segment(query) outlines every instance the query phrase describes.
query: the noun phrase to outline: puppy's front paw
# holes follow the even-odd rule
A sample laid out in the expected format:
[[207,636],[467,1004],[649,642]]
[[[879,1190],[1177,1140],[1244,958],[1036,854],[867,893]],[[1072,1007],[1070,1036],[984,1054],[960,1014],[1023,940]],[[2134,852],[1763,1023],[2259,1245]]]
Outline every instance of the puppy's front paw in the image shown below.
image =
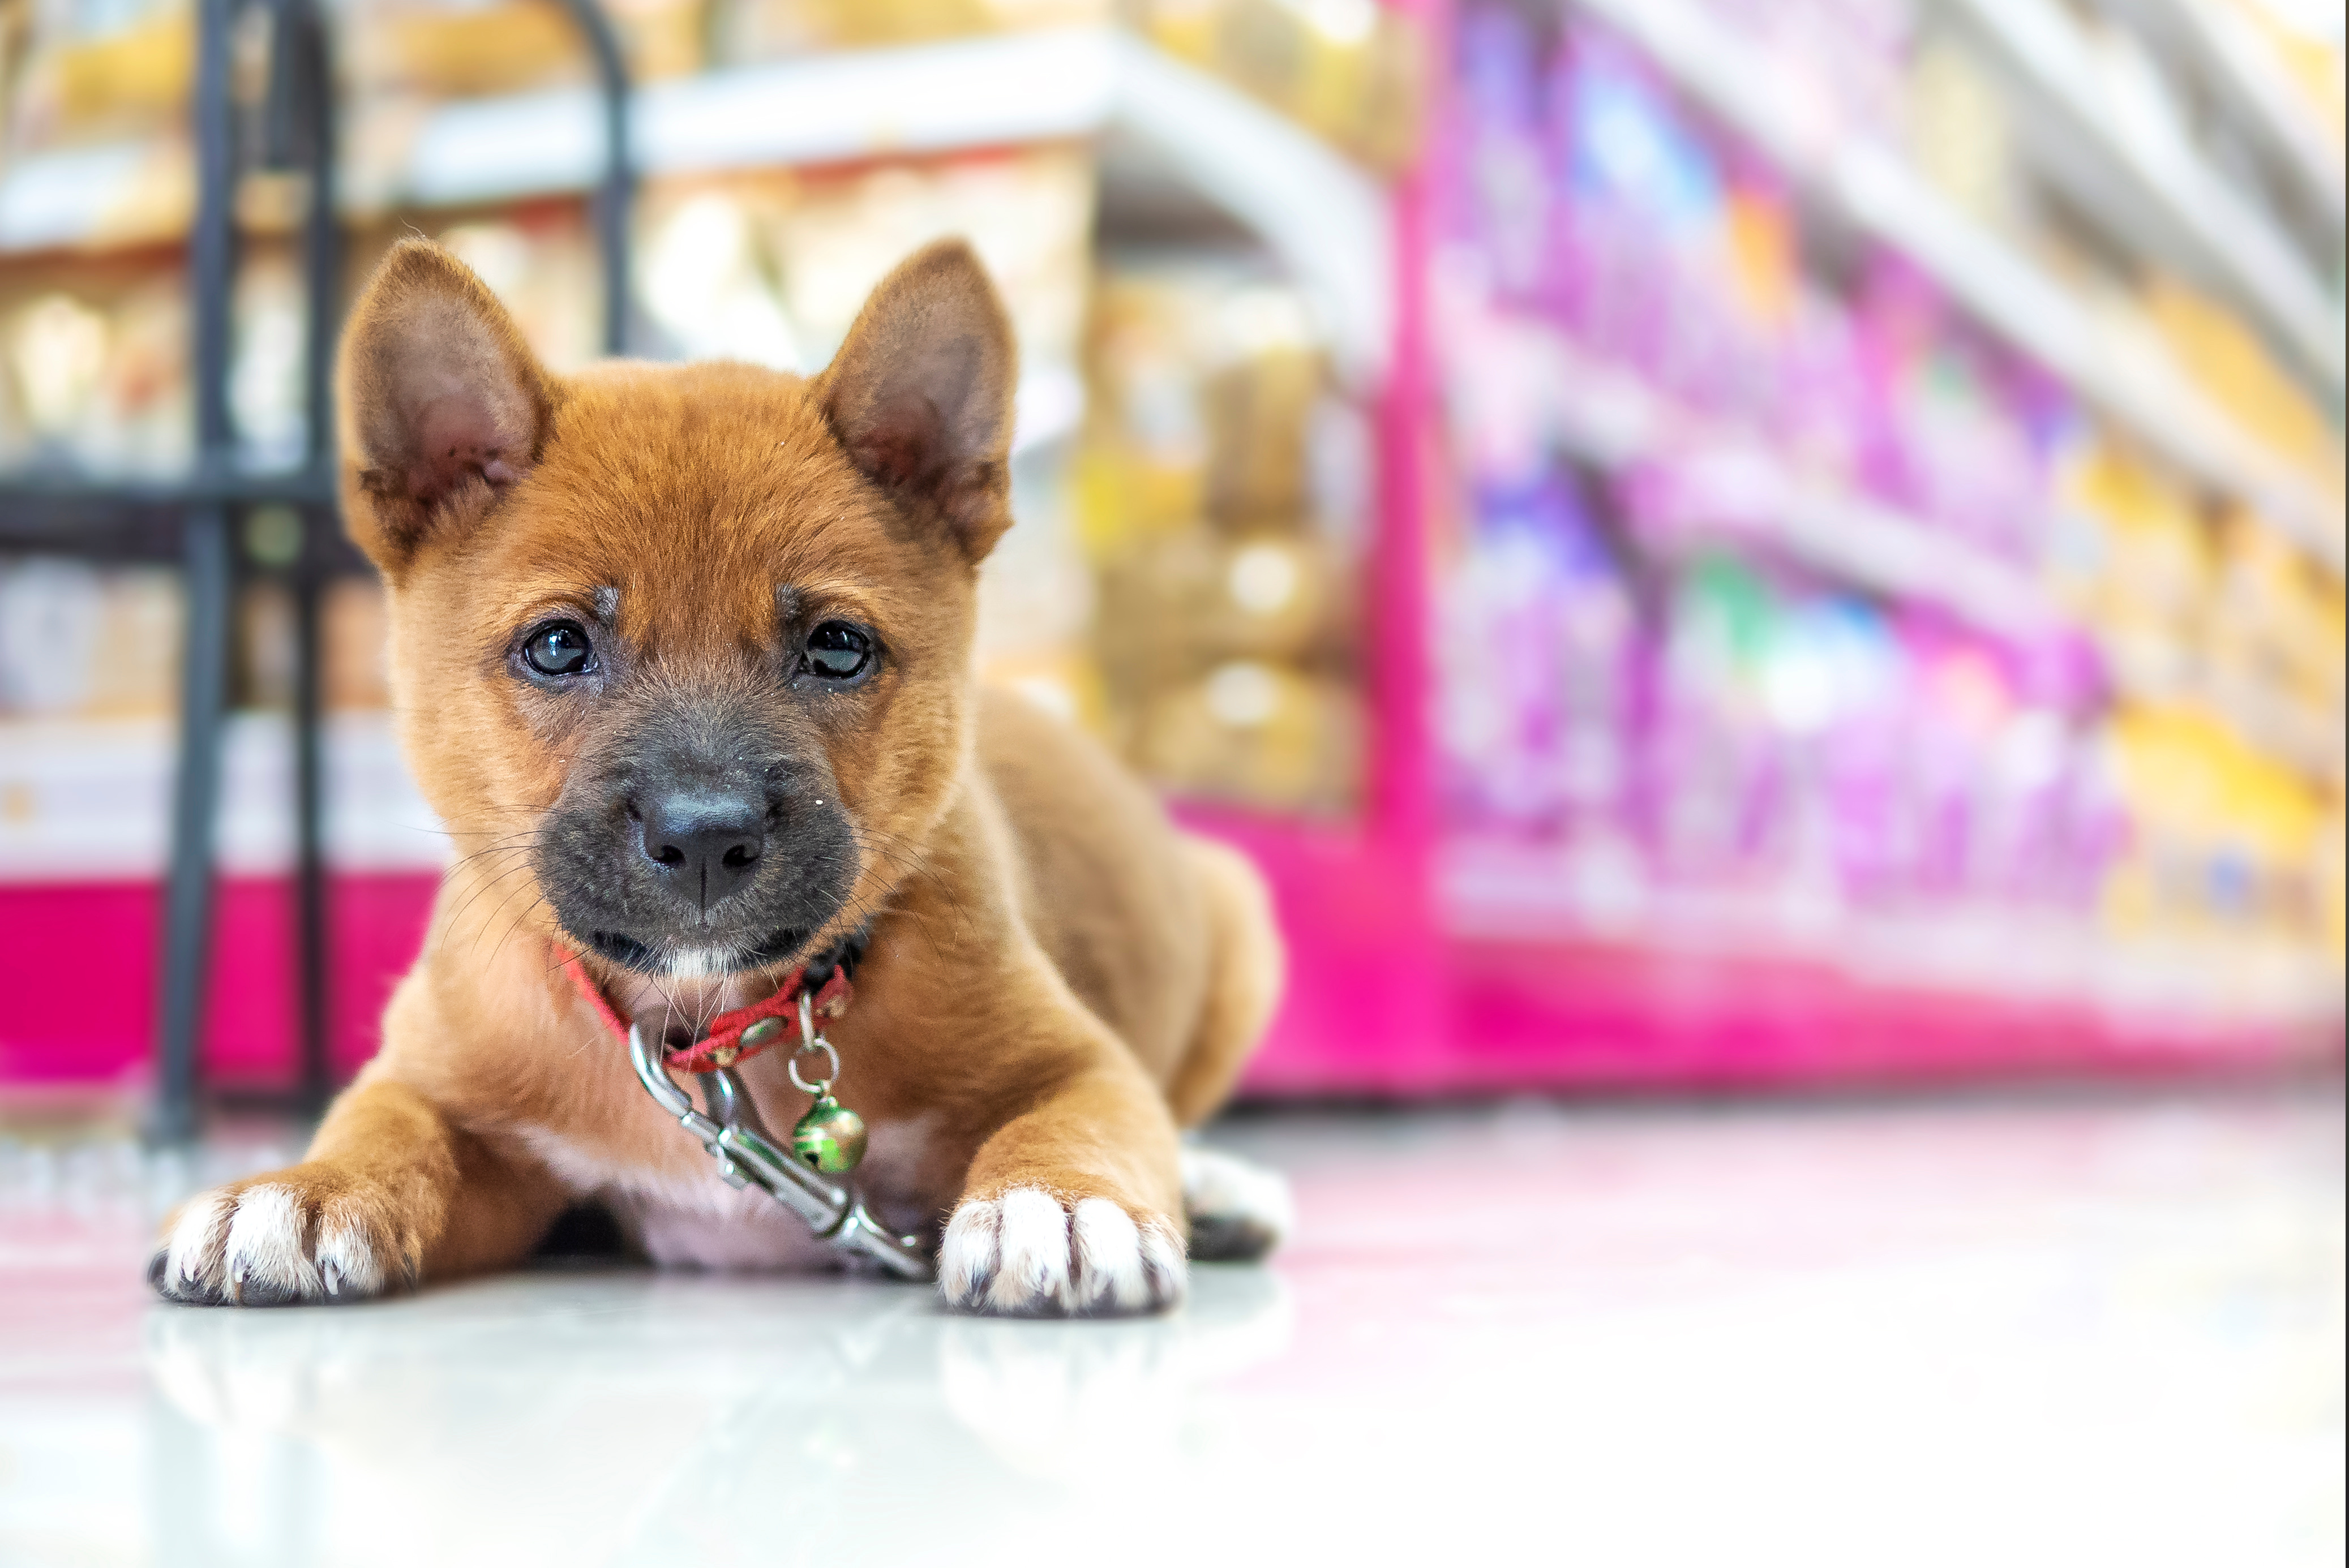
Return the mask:
[[166,1299],[199,1305],[281,1305],[300,1302],[338,1303],[366,1299],[410,1282],[413,1271],[397,1242],[382,1195],[319,1175],[306,1166],[213,1190],[189,1201],[150,1260],[148,1280]]
[[1064,1199],[1042,1189],[1024,1187],[960,1203],[946,1229],[939,1258],[939,1281],[948,1305],[961,1311],[1022,1316],[1122,1315],[1156,1311],[1182,1298],[1187,1281],[1184,1245],[1173,1227],[1157,1215],[1134,1213],[1107,1198]]

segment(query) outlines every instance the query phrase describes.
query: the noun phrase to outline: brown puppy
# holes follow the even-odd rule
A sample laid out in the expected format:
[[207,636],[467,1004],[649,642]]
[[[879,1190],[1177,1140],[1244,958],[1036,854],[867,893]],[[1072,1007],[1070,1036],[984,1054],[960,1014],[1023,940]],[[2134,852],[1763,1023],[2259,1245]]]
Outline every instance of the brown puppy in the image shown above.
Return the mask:
[[[724,1186],[709,1155],[650,1100],[560,960],[574,950],[618,1011],[676,1039],[715,1013],[765,998],[802,960],[864,942],[853,1006],[829,1031],[843,1064],[835,1089],[873,1128],[860,1184],[885,1222],[936,1238],[943,1291],[957,1308],[1025,1314],[1149,1311],[1182,1295],[1186,1172],[1202,1234],[1262,1241],[1277,1217],[1230,1168],[1178,1158],[1177,1130],[1214,1110],[1256,1042],[1278,993],[1279,953],[1261,883],[1239,857],[1182,834],[1100,749],[1040,713],[978,689],[971,675],[976,569],[1006,527],[1014,352],[1003,309],[966,247],[940,242],[910,258],[874,292],[832,366],[811,380],[738,365],[607,364],[560,379],[538,365],[499,302],[444,250],[408,241],[387,258],[357,307],[341,363],[345,503],[352,532],[390,585],[395,695],[409,763],[458,844],[422,956],[389,1004],[381,1051],[329,1112],[304,1164],[200,1196],[168,1227],[151,1277],[173,1299],[253,1304],[350,1298],[517,1262],[574,1199],[601,1197],[656,1261],[758,1266],[826,1256],[798,1220],[763,1194]],[[770,1126],[789,1126],[803,1106],[775,1052],[738,1069]]]

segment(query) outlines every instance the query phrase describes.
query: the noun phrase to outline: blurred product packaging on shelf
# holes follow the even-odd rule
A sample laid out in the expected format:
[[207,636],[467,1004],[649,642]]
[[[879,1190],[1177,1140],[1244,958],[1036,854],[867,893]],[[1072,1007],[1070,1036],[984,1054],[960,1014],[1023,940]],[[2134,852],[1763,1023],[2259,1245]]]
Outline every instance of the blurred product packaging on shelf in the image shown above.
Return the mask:
[[1179,792],[1259,807],[1331,812],[1352,807],[1360,784],[1362,720],[1354,651],[1370,461],[1363,414],[1338,391],[1305,304],[1294,291],[1243,263],[1116,253],[1105,259],[1090,345],[1092,403],[1074,469],[1081,538],[1102,573],[1094,643],[1105,728],[1139,769]]
[[178,133],[184,117],[194,58],[194,6],[186,0],[127,0],[104,5],[51,0],[9,6],[5,36],[10,77],[5,103],[8,146],[17,153]]
[[191,451],[191,409],[187,383],[189,317],[177,260],[147,266],[108,258],[100,261],[19,265],[0,273],[0,464],[9,469],[155,476],[183,470]]
[[[372,107],[381,99],[421,101],[507,94],[588,82],[593,67],[576,22],[560,0],[342,0],[334,7],[343,40],[339,53],[346,92]],[[605,10],[614,26],[632,80],[649,82],[693,74],[705,65],[705,0],[606,0]]]
[[1412,17],[1371,0],[1127,0],[1126,12],[1139,31],[1174,55],[1223,76],[1376,169],[1400,169],[1417,149],[1423,95],[1420,78],[1427,44]]
[[[162,718],[172,715],[178,703],[183,601],[176,572],[157,566],[97,566],[57,556],[0,556],[0,725],[16,718],[66,719]],[[366,578],[346,578],[327,584],[322,606],[323,696],[328,709],[381,711],[388,707],[385,610],[380,587]],[[240,708],[285,709],[293,702],[295,637],[291,598],[282,583],[264,578],[246,584],[239,595],[233,649],[232,701]]]
[[106,246],[169,241],[183,232],[194,208],[194,175],[185,129],[194,52],[194,7],[190,0],[126,0],[119,4],[84,4],[70,0],[18,0],[0,11],[0,119],[8,160],[47,154],[47,175],[28,192],[14,192],[12,204],[28,203],[36,210],[62,203],[87,207],[88,245]]
[[1101,24],[1110,18],[1110,0],[709,0],[708,36],[713,58],[722,65],[751,64],[840,49],[902,45],[1009,29]]
[[[2340,963],[2342,584],[2241,505],[2220,511],[2108,431],[2056,381],[1971,326],[1926,275],[1896,253],[1813,232],[1772,168],[1685,109],[1638,51],[1587,18],[1539,25],[1522,8],[1485,4],[1461,11],[1434,271],[1458,516],[1442,548],[1437,655],[1445,812],[1466,834],[1567,845],[1576,870],[1556,890],[1568,916],[1601,931],[1727,900],[1787,927],[1910,915],[2053,922],[2114,939],[2182,943],[2209,961]],[[1907,62],[1908,8],[1875,0],[1718,8],[1826,67],[1820,88],[1852,121],[1896,129],[1906,104],[1929,170],[1984,208],[2005,183],[1997,96],[1935,43]],[[2244,428],[2338,490],[2340,436],[2241,325],[2209,301],[2158,278],[2133,308]],[[1917,542],[2044,585],[2050,607],[2033,626],[1923,584],[1888,601],[1822,577],[1801,507],[1821,492]]]
[[98,568],[78,561],[53,557],[0,558],[0,723],[14,717],[152,717],[169,715],[176,706],[184,603],[176,573],[159,567]]
[[[321,606],[321,700],[327,711],[382,712],[389,707],[387,613],[383,593],[378,584],[362,578],[341,578],[326,585]],[[263,580],[247,583],[239,595],[235,630],[233,703],[243,710],[284,711],[293,707],[295,676],[295,608],[292,594],[281,581]]]

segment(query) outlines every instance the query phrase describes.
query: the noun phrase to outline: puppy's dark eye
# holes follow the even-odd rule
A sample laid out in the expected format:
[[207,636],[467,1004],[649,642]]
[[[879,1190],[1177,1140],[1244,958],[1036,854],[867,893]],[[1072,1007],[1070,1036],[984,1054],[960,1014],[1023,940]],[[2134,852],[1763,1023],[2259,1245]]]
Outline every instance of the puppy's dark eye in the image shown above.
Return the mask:
[[553,677],[572,676],[587,672],[593,665],[593,648],[586,631],[579,622],[565,619],[548,622],[533,628],[527,635],[523,645],[523,657],[532,670],[542,676]]
[[873,659],[873,641],[867,634],[848,624],[835,621],[820,624],[810,635],[804,658],[806,670],[822,678],[839,681],[850,680],[864,672]]

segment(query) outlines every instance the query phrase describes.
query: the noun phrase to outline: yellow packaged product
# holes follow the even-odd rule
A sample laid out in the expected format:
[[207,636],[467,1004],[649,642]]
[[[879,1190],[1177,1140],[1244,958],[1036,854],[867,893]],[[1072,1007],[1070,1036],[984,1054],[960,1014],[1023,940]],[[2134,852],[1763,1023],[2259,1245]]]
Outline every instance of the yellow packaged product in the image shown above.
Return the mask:
[[2208,530],[2190,495],[2166,475],[2109,439],[2097,439],[2075,455],[2063,483],[2072,529],[2090,531],[2093,543],[2073,543],[2069,558],[2058,568],[2057,593],[2087,624],[2127,689],[2165,692],[2195,680],[2215,586],[2216,567]]
[[191,0],[134,0],[124,5],[25,7],[32,18],[23,67],[10,97],[9,150],[18,155],[57,147],[177,135],[184,124],[194,61],[194,8]]
[[2329,815],[2325,801],[2305,779],[2252,749],[2219,721],[2196,709],[2173,706],[2127,707],[2115,715],[2109,732],[2116,777],[2137,838],[2107,888],[2106,913],[2120,933],[2193,937],[2262,937],[2310,948],[2321,940],[2317,891],[2311,872]]
[[2220,536],[2222,570],[2219,616],[2226,661],[2247,678],[2256,679],[2288,700],[2339,724],[2344,698],[2344,628],[2340,583],[2309,560],[2298,547],[2254,512],[2240,508],[2230,516]]
[[1170,269],[1112,265],[1097,281],[1084,352],[1090,393],[1084,438],[1072,469],[1081,535],[1095,558],[1109,561],[1140,540],[1196,523],[1205,509],[1209,441],[1198,394],[1210,354],[1209,294],[1197,279]]
[[1228,529],[1249,530],[1294,525],[1310,517],[1313,504],[1310,442],[1313,414],[1330,387],[1326,363],[1319,352],[1302,346],[1278,346],[1247,357],[1214,376],[1202,389],[1202,407],[1210,444],[1207,513]]
[[1338,552],[1324,540],[1287,531],[1233,539],[1193,530],[1148,542],[1102,569],[1097,645],[1124,689],[1155,690],[1225,658],[1244,657],[1295,663],[1325,663],[1340,654],[1354,593]]
[[1375,169],[1392,170],[1406,165],[1417,149],[1422,114],[1423,48],[1410,20],[1372,0],[1142,0],[1132,8],[1137,24],[1160,48],[1224,77]]
[[2275,361],[2259,337],[2230,310],[2174,279],[2158,276],[2145,289],[2145,304],[2153,324],[2191,377],[2211,398],[2252,434],[2336,498],[2344,494],[2344,450],[2340,438],[2313,402]]
[[[357,96],[411,95],[429,99],[502,95],[593,79],[592,55],[578,25],[560,0],[361,0],[346,14],[340,57]],[[705,0],[604,0],[634,83],[688,76],[704,67]]]
[[996,31],[1099,24],[1109,19],[1108,0],[714,0],[710,22],[711,51],[717,65],[747,65],[827,50],[914,45]]
[[1151,779],[1180,793],[1275,810],[1340,811],[1354,802],[1361,746],[1361,721],[1355,693],[1344,684],[1257,661],[1231,661],[1156,698],[1140,714],[1131,758]]

